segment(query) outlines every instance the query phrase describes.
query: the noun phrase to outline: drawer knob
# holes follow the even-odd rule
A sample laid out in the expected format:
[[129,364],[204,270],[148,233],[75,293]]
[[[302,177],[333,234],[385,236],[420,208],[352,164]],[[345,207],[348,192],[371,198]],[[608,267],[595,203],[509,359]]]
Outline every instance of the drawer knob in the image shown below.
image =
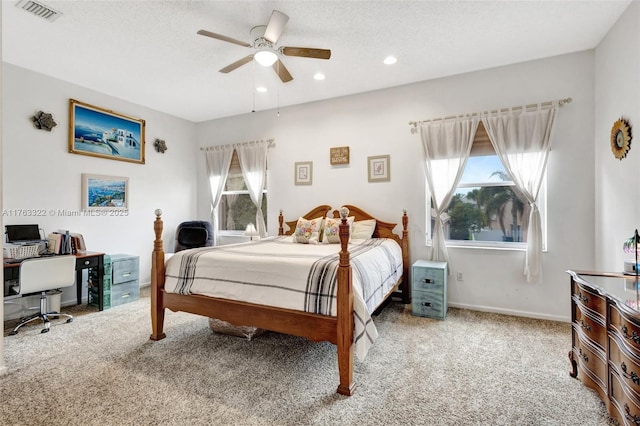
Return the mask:
[[430,302],[422,302],[421,305],[427,307],[431,307],[432,305],[432,303]]
[[630,409],[627,403],[626,402],[624,406],[625,412],[625,418],[632,421],[634,424],[639,425],[640,425],[640,417],[634,414],[633,417],[630,412]]
[[89,260],[85,260],[84,263],[85,266],[90,264],[90,261]]
[[578,292],[577,295],[579,300],[581,300],[584,304],[588,304],[589,302],[589,298],[587,296],[583,296],[581,292]]
[[582,357],[584,361],[588,363],[589,362],[589,358],[587,354],[582,352],[582,350],[580,347],[579,352],[580,356]]
[[423,277],[422,282],[428,284],[432,284],[434,281],[432,279],[428,278],[424,278]]
[[640,385],[640,376],[639,376],[634,372],[633,371],[629,373],[627,371],[627,367],[626,365],[623,361],[621,364],[621,369],[623,372],[623,376],[628,379],[632,380],[634,384],[639,385]]
[[634,343],[639,344],[640,344],[640,335],[634,330],[630,337],[626,324],[623,324],[621,328],[623,334],[625,338],[633,340]]
[[583,329],[585,329],[585,331],[590,332],[591,330],[591,328],[589,324],[587,324],[582,320],[580,320],[580,324]]

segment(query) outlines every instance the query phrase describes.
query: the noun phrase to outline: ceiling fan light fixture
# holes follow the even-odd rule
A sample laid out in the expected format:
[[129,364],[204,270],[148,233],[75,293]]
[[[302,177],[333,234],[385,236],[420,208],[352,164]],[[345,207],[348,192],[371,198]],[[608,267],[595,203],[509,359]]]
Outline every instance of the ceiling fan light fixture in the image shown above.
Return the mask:
[[322,73],[320,72],[318,72],[314,74],[313,78],[316,80],[320,81],[325,79],[325,75]]
[[262,66],[267,67],[271,66],[276,62],[278,58],[276,54],[270,50],[264,49],[259,51],[254,54],[254,59]]

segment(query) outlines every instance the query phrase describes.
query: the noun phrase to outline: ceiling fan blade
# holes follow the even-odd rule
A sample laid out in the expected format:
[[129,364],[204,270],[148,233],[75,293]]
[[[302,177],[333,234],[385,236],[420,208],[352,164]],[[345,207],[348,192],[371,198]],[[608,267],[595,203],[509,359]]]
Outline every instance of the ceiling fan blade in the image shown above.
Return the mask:
[[278,59],[272,66],[273,68],[276,72],[283,83],[290,82],[293,78],[287,69],[282,62]]
[[196,34],[207,36],[216,39],[239,45],[245,47],[249,47],[252,46],[248,43],[232,38],[222,35],[214,33],[209,31],[203,30],[199,30]]
[[264,34],[264,38],[269,41],[275,44],[281,35],[284,30],[284,28],[289,19],[288,15],[285,14],[277,10],[273,10],[273,11]]
[[243,65],[248,63],[252,61],[254,56],[253,54],[245,57],[219,70],[219,72],[224,73],[228,73],[238,68]]
[[320,59],[330,59],[331,55],[331,50],[327,49],[306,48],[302,47],[282,47],[280,50],[284,55],[289,56],[293,56],[313,58]]

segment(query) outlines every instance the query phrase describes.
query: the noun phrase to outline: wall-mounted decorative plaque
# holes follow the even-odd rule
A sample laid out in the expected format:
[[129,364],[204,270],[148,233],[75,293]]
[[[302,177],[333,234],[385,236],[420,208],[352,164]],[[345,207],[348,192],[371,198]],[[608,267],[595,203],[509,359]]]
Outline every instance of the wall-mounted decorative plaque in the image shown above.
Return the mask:
[[349,146],[343,147],[336,147],[330,148],[330,165],[336,165],[349,164]]
[[632,137],[631,132],[631,127],[626,119],[620,117],[614,124],[611,130],[610,143],[612,151],[615,157],[620,160],[626,157],[630,147]]

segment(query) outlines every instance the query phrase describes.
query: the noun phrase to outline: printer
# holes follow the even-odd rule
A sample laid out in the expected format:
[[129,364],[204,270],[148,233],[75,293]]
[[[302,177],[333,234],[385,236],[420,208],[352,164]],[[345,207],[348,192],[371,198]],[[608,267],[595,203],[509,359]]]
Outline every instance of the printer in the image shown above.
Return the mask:
[[[25,245],[38,245],[37,255],[47,252],[47,240],[44,239],[37,224],[20,224],[18,225],[5,225],[6,244],[7,248]],[[6,255],[6,253],[3,253],[3,257],[12,257]]]

